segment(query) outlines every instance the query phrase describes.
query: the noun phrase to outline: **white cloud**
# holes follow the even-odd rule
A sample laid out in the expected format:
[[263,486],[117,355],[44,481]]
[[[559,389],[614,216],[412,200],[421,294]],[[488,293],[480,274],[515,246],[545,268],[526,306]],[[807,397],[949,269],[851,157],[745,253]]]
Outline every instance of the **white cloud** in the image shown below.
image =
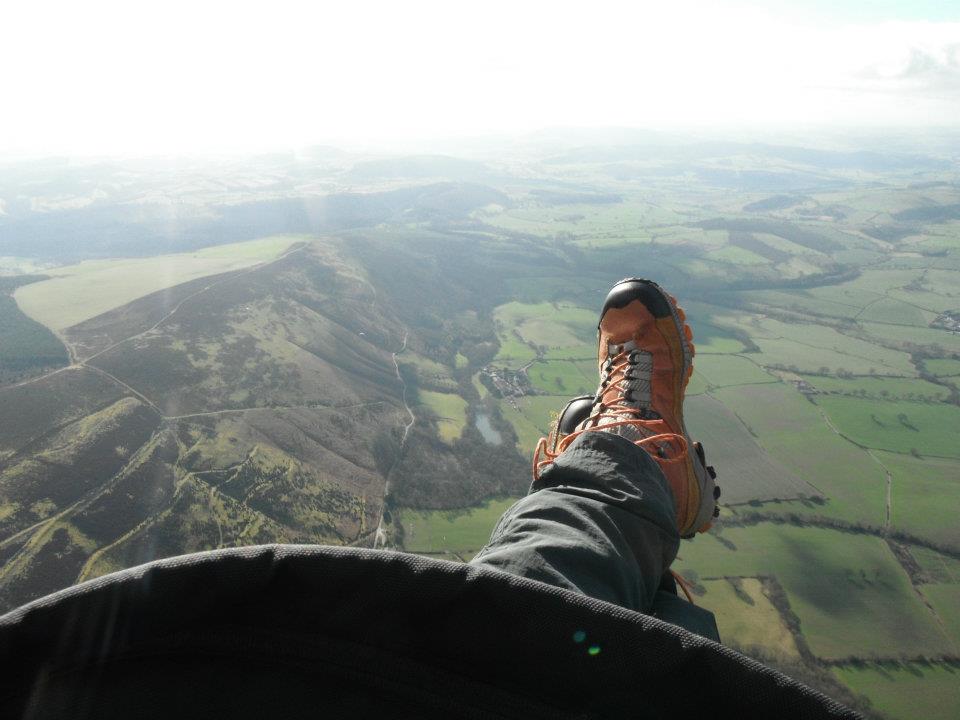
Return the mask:
[[960,40],[952,42],[946,42],[938,47],[912,45],[904,49],[899,56],[883,64],[877,63],[865,67],[858,77],[870,86],[878,87],[892,93],[906,93],[937,96],[956,97],[960,96]]
[[437,1],[324,3],[176,2],[155,3],[39,1],[8,10],[0,30],[0,151],[167,151],[292,145],[332,138],[422,137],[531,129],[550,125],[883,124],[956,124],[960,111],[959,67],[960,23],[889,23],[864,26],[819,26],[815,20],[789,21],[754,8],[703,1],[669,5],[646,2],[465,2]]

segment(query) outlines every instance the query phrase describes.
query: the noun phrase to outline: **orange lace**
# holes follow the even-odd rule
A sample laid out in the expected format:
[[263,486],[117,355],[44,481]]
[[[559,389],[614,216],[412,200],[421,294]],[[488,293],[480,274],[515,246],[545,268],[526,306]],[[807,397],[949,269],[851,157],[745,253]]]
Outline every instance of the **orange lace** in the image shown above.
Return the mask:
[[[626,404],[622,399],[612,404],[602,412],[592,417],[596,421],[603,419],[609,419],[613,421],[599,426],[598,421],[589,427],[577,430],[567,435],[558,442],[555,450],[550,450],[547,446],[548,442],[547,438],[541,437],[534,451],[532,469],[534,480],[539,480],[541,470],[553,462],[572,442],[577,437],[587,431],[605,430],[626,425],[646,427],[650,421],[628,416],[634,415],[638,410]],[[667,458],[651,452],[660,463],[672,463],[684,461],[688,447],[686,438],[676,433],[660,433],[634,441],[634,444],[650,452],[645,445],[656,445],[658,450],[662,450],[664,445],[676,444],[680,447],[673,457]],[[607,376],[609,379],[621,372],[621,376],[614,384],[618,384],[628,379],[625,373],[626,369],[630,365],[629,352],[623,352],[624,358],[611,366]],[[622,388],[621,398],[629,390]],[[546,459],[540,460],[542,454]]]
[[691,587],[687,581],[678,573],[671,569],[670,572],[680,587],[690,603],[695,605],[691,592]]
[[[553,463],[556,458],[571,444],[574,439],[585,432],[603,430],[623,425],[643,425],[646,421],[635,419],[619,420],[599,426],[593,426],[572,432],[564,437],[557,445],[557,450],[550,450],[547,446],[547,438],[541,437],[535,449],[532,466],[533,478],[538,481],[543,468]],[[675,443],[680,446],[674,457],[665,458],[655,455],[657,461],[663,463],[683,462],[688,444],[682,435],[674,433],[661,433],[634,441],[635,445],[647,450],[646,445],[651,444],[655,445],[659,443],[658,449],[662,448],[664,444]],[[597,414],[596,418],[611,417],[619,417],[613,413],[604,413]],[[542,454],[546,459],[540,460]]]

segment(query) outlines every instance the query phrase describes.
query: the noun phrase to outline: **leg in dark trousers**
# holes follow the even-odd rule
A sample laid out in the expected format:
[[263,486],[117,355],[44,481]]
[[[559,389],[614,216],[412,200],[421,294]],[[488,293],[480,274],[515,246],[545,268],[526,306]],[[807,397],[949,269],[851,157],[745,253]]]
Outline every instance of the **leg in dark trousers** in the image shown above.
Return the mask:
[[677,598],[675,594],[659,591],[663,577],[675,558],[680,544],[671,489],[657,463],[642,449],[623,437],[602,431],[583,433],[550,465],[545,468],[527,496],[511,507],[499,521],[488,544],[474,557],[471,563],[534,579],[667,620],[714,639],[718,639],[712,614]]
[[649,612],[662,577],[675,558],[680,543],[671,492],[657,463],[644,451],[622,437],[606,432],[585,432],[545,470],[531,488],[531,493],[510,508],[496,527],[488,544],[471,562],[548,583],[642,612]]

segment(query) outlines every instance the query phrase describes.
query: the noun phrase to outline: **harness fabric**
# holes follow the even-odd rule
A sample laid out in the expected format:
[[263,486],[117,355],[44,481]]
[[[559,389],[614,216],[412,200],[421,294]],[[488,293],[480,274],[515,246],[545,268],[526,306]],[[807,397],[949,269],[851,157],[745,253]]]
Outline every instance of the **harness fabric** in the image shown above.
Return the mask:
[[0,618],[0,714],[4,717],[273,717],[330,716],[422,718],[663,718],[708,713],[722,717],[855,718],[858,714],[783,675],[718,644],[654,618],[568,590],[491,569],[392,552],[318,546],[272,545],[207,552],[161,560],[105,576],[37,600]]

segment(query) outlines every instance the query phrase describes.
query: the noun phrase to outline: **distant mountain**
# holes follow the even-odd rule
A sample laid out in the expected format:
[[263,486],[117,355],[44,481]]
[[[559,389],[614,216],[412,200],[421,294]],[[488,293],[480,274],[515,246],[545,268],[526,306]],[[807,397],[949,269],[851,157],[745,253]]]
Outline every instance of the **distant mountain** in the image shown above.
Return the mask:
[[352,228],[370,227],[391,220],[418,219],[439,215],[445,218],[460,217],[477,208],[494,203],[507,204],[508,200],[502,192],[486,185],[464,182],[439,182],[381,192],[302,195],[226,204],[221,202],[205,206],[189,204],[147,203],[102,204],[53,212],[32,213],[0,218],[0,255],[19,255],[54,259],[62,263],[91,258],[126,256],[149,256],[170,252],[181,252],[217,244],[283,233],[330,233]]
[[695,143],[655,143],[585,146],[548,158],[543,162],[556,165],[647,161],[696,162],[719,158],[726,159],[741,156],[779,160],[820,170],[861,170],[875,172],[891,172],[915,168],[927,170],[950,168],[949,160],[913,153],[883,153],[872,151],[849,152],[802,147],[756,143],[716,142]]
[[380,159],[358,162],[345,175],[351,181],[367,182],[376,180],[409,179],[427,179],[478,180],[490,174],[490,170],[482,163],[444,155],[418,155],[401,157]]

